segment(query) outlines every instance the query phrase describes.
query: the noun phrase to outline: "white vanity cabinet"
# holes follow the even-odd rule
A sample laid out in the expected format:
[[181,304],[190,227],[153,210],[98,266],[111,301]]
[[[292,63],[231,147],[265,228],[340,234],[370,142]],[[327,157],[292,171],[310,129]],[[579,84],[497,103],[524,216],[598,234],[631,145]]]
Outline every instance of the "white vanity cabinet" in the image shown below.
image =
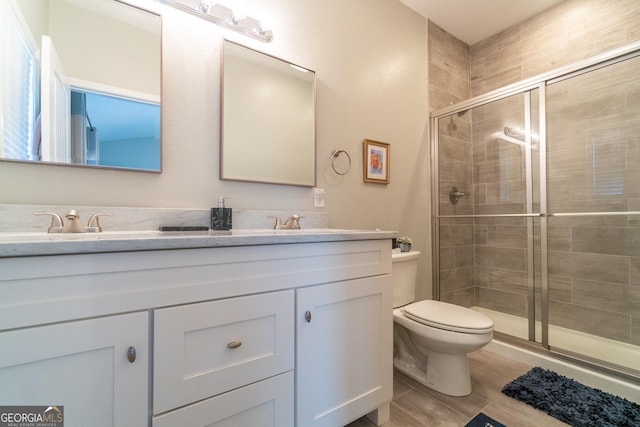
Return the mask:
[[[392,300],[390,276],[384,275],[297,289],[296,332],[296,388],[297,398],[296,425],[305,427],[342,426],[377,408],[379,412],[387,412],[389,408],[380,402],[390,402],[392,395],[392,371],[389,367],[392,359]],[[381,423],[389,414],[377,413]]]
[[142,312],[0,332],[0,403],[4,406],[64,406],[64,426],[121,426],[128,425],[145,426],[148,422],[148,312]]
[[[286,427],[341,426],[369,412],[377,423],[387,420],[392,391],[391,243],[386,233],[384,238],[369,237],[329,241],[294,241],[310,237],[274,236],[274,244],[251,244],[251,238],[224,240],[228,246],[181,249],[173,238],[159,243],[170,247],[137,251],[37,256],[0,257],[0,405],[63,405],[67,426],[147,426]],[[114,248],[127,247],[124,241],[117,241]],[[136,357],[131,356],[129,348],[135,348]]]

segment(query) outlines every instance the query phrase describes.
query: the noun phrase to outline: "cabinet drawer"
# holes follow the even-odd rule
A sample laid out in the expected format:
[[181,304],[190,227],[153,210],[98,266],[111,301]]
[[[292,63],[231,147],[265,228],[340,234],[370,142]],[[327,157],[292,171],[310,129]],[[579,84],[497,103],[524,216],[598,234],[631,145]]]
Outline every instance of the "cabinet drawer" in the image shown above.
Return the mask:
[[153,418],[153,427],[198,426],[233,427],[241,426],[246,427],[294,427],[294,384],[293,371],[286,373],[221,395]]
[[156,310],[154,321],[154,415],[237,388],[292,369],[294,364],[294,290],[283,291],[214,301]]

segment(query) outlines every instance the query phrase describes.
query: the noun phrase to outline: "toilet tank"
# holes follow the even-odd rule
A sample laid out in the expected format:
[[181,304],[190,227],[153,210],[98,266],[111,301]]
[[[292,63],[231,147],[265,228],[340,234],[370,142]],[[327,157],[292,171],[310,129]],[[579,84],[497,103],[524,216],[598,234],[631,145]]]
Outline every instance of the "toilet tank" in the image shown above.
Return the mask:
[[409,251],[411,252],[392,253],[393,303],[394,308],[405,305],[414,301],[415,297],[417,270],[420,251]]

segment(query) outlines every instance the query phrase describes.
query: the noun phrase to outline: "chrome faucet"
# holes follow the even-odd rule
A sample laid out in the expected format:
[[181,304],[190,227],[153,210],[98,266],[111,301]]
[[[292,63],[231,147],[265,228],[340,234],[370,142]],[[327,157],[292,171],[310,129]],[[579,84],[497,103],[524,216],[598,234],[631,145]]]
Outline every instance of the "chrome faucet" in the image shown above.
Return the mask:
[[271,216],[269,218],[275,218],[274,230],[293,230],[300,229],[300,225],[299,221],[302,217],[295,214],[290,217],[283,223],[279,217]]
[[65,214],[66,224],[58,214],[49,212],[33,212],[34,215],[47,215],[51,216],[51,223],[47,231],[49,233],[79,233],[102,232],[102,228],[99,223],[99,216],[113,216],[113,213],[100,213],[92,215],[86,227],[82,225],[79,215],[75,209],[72,209]]

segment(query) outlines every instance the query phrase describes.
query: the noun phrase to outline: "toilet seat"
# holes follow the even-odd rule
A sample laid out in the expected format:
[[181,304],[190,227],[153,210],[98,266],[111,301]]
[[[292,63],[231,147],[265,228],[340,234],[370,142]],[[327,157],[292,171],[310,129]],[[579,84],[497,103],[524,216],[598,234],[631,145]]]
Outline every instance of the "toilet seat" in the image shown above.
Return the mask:
[[429,300],[424,300],[404,306],[402,310],[406,317],[410,319],[425,325],[445,330],[473,334],[481,334],[493,331],[493,323],[491,319],[484,315],[467,308],[460,306],[439,301]]

